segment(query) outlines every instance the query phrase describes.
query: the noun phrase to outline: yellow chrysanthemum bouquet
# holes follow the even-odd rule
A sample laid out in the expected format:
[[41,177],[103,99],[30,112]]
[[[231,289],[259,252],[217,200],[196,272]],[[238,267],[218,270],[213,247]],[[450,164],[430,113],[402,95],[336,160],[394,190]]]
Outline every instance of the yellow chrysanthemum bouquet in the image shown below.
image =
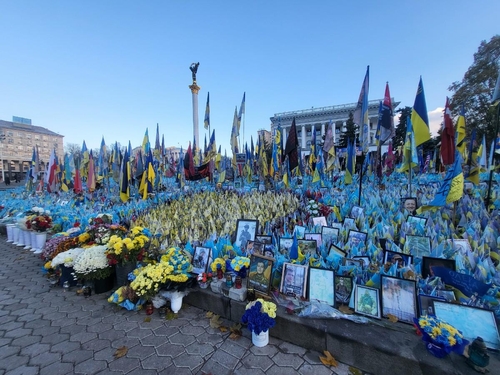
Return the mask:
[[110,265],[122,264],[133,262],[142,261],[145,256],[146,250],[150,243],[150,236],[148,231],[141,227],[134,227],[127,235],[127,236],[123,238],[117,235],[112,235],[108,241],[106,255]]

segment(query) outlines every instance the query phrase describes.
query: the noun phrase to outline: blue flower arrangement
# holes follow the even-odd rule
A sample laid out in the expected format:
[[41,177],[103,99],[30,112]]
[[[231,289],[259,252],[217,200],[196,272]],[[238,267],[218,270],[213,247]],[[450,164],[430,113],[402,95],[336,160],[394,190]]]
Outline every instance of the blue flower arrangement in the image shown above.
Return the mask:
[[243,324],[247,324],[248,329],[257,335],[275,326],[276,309],[276,305],[272,302],[265,301],[262,299],[258,299],[255,301],[251,302],[246,306],[246,310],[241,320]]

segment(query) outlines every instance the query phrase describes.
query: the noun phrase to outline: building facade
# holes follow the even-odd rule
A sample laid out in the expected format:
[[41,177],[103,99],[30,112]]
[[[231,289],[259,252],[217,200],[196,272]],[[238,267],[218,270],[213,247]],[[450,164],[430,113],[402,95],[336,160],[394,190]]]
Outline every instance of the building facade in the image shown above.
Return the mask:
[[[325,134],[328,124],[332,121],[334,125],[334,130],[335,144],[338,144],[341,134],[346,131],[346,123],[351,112],[354,113],[357,103],[347,104],[301,110],[279,113],[270,118],[272,134],[275,134],[275,130],[280,124],[283,134],[282,138],[285,145],[293,119],[295,118],[298,140],[302,156],[309,154],[313,132],[316,132],[316,140],[320,139]],[[369,147],[370,152],[376,150],[375,137],[378,121],[379,104],[382,99],[374,100],[368,102],[369,134],[370,138]],[[393,110],[400,104],[392,99]],[[386,151],[383,148],[382,152]]]
[[38,147],[39,161],[40,161],[39,170],[43,171],[49,160],[52,149],[56,149],[56,155],[61,159],[64,155],[63,136],[47,129],[43,127],[31,125],[31,120],[26,119],[22,119],[23,122],[17,122],[19,118],[14,117],[12,122],[8,121],[0,120],[0,176],[4,177],[8,177],[12,180],[18,173],[21,178],[24,178],[25,174],[29,170],[33,153],[33,147]]

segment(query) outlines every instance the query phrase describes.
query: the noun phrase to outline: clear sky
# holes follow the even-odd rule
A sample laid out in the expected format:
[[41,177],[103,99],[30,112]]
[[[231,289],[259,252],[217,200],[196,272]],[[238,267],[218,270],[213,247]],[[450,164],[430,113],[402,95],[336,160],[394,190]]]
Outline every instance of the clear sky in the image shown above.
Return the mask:
[[168,146],[186,146],[193,140],[190,63],[201,62],[198,70],[200,138],[202,142],[206,133],[203,124],[207,92],[210,92],[211,124],[216,133],[216,142],[230,154],[230,135],[234,111],[246,91],[246,109],[243,125],[245,142],[261,128],[270,129],[270,119],[274,113],[357,102],[366,68],[370,64],[369,101],[382,98],[387,80],[393,97],[401,102],[400,107],[413,105],[419,79],[422,75],[432,130],[439,128],[448,87],[452,82],[462,80],[480,43],[499,33],[500,0],[344,1],[263,0],[241,1],[209,0],[204,1],[50,0],[0,0],[0,74],[1,80],[0,119],[11,121],[13,116],[31,118],[34,125],[42,126],[65,136],[65,142],[81,145],[84,139],[88,148],[98,148],[103,136],[107,145],[114,143],[140,145],[147,128],[153,146],[157,122]]

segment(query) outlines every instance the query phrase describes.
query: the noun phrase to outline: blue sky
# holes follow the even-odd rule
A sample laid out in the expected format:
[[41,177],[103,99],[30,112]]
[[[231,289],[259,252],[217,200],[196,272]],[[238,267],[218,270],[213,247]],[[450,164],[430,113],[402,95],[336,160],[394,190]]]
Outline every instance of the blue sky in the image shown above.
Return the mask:
[[104,1],[0,0],[0,33],[2,92],[0,103],[0,119],[11,121],[13,116],[31,118],[33,124],[45,127],[65,136],[65,142],[81,145],[84,139],[89,148],[98,148],[103,136],[107,145],[114,143],[140,145],[147,128],[153,144],[157,122],[168,146],[186,146],[193,140],[190,63],[201,62],[198,70],[200,139],[204,139],[203,121],[207,92],[210,92],[211,124],[216,133],[216,142],[231,155],[229,143],[234,110],[246,91],[246,110],[243,124],[245,141],[250,142],[250,134],[256,138],[257,129],[270,129],[270,117],[279,112],[357,102],[367,65],[371,65],[369,100],[381,99],[388,80],[392,96],[404,106],[412,106],[420,76],[422,76],[432,129],[439,127],[449,85],[463,78],[481,41],[498,34],[499,1],[485,0],[478,2],[461,0],[421,1],[223,1]]

